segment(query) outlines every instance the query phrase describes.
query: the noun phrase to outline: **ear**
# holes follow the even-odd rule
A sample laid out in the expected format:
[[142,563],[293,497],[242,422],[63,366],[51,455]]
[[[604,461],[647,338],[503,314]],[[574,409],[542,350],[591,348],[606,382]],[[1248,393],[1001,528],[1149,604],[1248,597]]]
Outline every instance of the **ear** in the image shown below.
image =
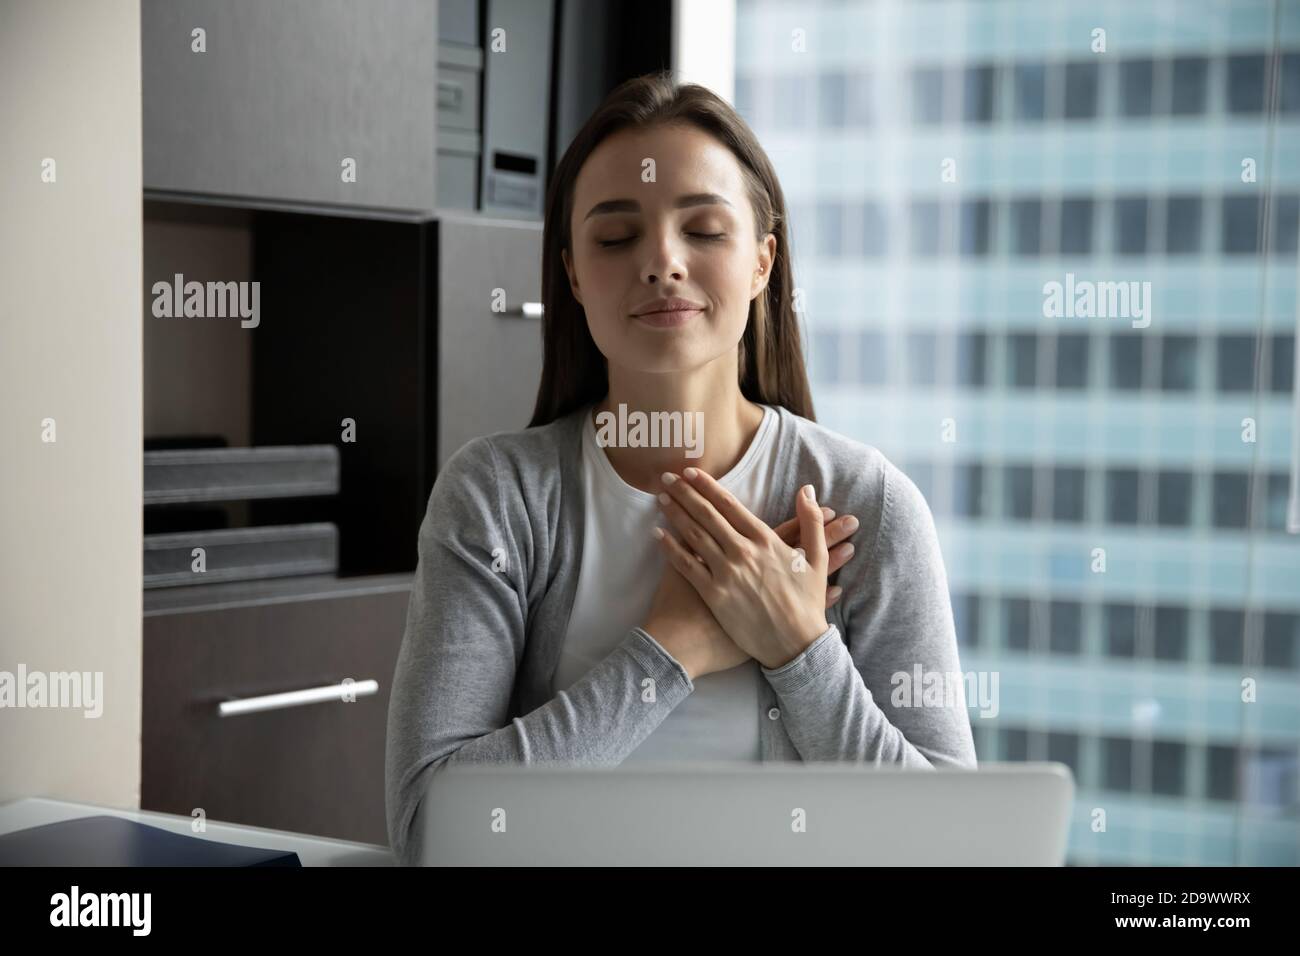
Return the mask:
[[574,298],[582,305],[582,300],[575,273],[572,266],[567,249],[562,249],[561,253],[562,259]]
[[752,278],[750,299],[753,299],[765,290],[770,279],[776,251],[776,239],[773,233],[767,233],[759,244],[758,255],[758,265]]

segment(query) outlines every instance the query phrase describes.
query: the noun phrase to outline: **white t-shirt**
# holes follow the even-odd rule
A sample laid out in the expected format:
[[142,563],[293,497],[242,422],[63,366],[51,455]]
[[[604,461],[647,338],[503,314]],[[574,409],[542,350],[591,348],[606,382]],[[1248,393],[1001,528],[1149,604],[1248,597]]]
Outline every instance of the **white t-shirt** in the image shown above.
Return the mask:
[[[621,479],[598,443],[590,409],[583,430],[584,533],[579,577],[572,613],[554,677],[552,694],[568,688],[614,649],[632,628],[643,623],[668,562],[649,533],[656,524],[678,536],[659,508],[655,495],[632,487]],[[752,659],[740,666],[694,679],[694,689],[625,760],[677,761],[682,760],[759,761],[759,663]],[[758,513],[771,487],[777,417],[774,407],[764,405],[764,417],[749,448],[732,470],[718,480],[749,510]]]

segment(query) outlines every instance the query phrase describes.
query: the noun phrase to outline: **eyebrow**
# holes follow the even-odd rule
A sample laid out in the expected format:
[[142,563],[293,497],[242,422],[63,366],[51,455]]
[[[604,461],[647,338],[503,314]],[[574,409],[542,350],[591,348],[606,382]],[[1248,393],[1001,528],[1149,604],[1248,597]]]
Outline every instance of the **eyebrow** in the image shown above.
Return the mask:
[[[597,215],[622,212],[640,212],[640,203],[632,199],[614,199],[597,203],[587,214],[583,221]],[[715,193],[696,193],[680,196],[673,206],[679,209],[703,205],[724,205],[734,208],[730,202],[722,196]]]

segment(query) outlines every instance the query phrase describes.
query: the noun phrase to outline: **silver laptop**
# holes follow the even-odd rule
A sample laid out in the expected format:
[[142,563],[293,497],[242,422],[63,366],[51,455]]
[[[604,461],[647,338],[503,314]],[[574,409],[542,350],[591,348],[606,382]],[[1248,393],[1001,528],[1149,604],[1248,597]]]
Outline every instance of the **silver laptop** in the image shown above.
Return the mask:
[[840,763],[695,763],[629,764],[607,769],[523,765],[448,767],[435,773],[414,821],[422,834],[421,862],[432,866],[662,866],[1016,865],[1057,866],[1064,862],[1075,783],[1068,767],[1059,763],[988,763],[975,770],[911,770]]

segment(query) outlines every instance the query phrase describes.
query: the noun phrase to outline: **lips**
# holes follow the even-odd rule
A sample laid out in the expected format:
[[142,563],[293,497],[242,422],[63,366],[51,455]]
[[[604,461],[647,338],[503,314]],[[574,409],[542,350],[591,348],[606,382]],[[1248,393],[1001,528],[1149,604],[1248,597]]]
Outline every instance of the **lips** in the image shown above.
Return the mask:
[[654,327],[671,327],[684,324],[696,315],[703,311],[703,306],[695,302],[680,297],[672,296],[646,302],[634,311],[633,317]]
[[677,309],[661,311],[650,312],[634,316],[636,320],[657,328],[668,328],[683,325],[701,313],[703,309]]

